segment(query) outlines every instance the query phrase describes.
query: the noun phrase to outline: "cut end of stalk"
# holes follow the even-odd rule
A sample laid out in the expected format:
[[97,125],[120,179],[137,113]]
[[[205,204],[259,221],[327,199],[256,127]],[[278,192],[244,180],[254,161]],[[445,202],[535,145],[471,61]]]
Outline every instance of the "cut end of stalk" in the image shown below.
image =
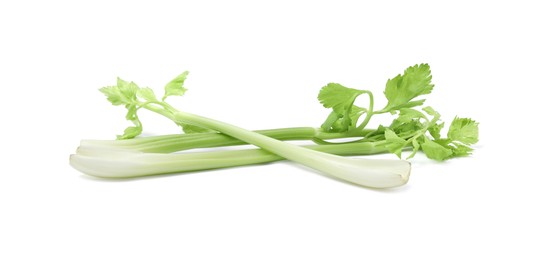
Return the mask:
[[386,175],[392,176],[390,178],[386,178],[386,182],[380,184],[379,188],[391,188],[398,187],[404,185],[409,181],[411,169],[411,164],[409,161],[401,160],[385,160],[388,165],[384,170]]
[[327,172],[340,179],[363,186],[373,188],[392,188],[401,186],[407,183],[410,176],[411,166],[410,162],[402,160],[361,159],[345,158],[342,160],[338,160],[338,163],[335,168],[330,168]]
[[403,160],[401,161],[406,163],[406,165],[402,171],[398,173],[401,179],[401,185],[403,185],[407,183],[410,177],[411,167],[411,163],[407,161],[403,161]]

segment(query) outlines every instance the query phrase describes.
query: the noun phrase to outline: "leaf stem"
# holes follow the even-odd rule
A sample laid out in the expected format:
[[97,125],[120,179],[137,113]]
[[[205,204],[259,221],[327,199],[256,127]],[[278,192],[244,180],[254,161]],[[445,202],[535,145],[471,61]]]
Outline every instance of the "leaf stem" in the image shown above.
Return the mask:
[[367,114],[364,120],[364,121],[356,128],[360,130],[364,129],[369,122],[373,115],[375,114],[374,109],[374,100],[372,92],[368,91],[369,90],[364,90],[363,93],[366,93],[369,97],[369,107],[365,114]]

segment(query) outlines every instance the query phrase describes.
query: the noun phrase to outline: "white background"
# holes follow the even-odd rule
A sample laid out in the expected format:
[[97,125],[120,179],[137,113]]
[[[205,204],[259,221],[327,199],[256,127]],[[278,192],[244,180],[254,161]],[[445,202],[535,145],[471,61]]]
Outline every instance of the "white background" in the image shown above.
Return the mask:
[[[547,229],[545,207],[547,192],[544,157],[546,68],[545,10],[538,1],[353,1],[180,1],[176,4],[165,1],[87,1],[1,1],[0,8],[1,163],[0,186],[0,259],[497,259],[546,259],[545,243]],[[121,181],[106,181],[87,177],[68,166],[68,157],[83,138],[111,139],[126,127],[123,109],[112,107],[96,89],[114,83],[117,76],[160,90],[164,83],[184,70],[190,70],[187,96],[170,100],[182,110],[197,113],[252,129],[319,125],[329,112],[315,100],[320,87],[331,81],[374,91],[380,108],[385,81],[414,63],[430,63],[436,87],[427,102],[441,112],[447,122],[456,115],[473,117],[480,122],[481,139],[474,156],[443,163],[430,162],[419,155],[413,162],[413,173],[406,187],[384,191],[361,188],[333,180],[291,163],[285,163]],[[142,113],[147,134],[175,133],[178,129],[162,118]]]

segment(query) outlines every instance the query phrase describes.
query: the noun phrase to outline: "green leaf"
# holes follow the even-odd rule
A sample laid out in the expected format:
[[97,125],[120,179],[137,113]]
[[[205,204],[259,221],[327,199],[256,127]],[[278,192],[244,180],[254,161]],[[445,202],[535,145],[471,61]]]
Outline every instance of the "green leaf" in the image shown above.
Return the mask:
[[321,89],[319,93],[318,98],[321,104],[326,108],[333,108],[334,111],[340,114],[344,114],[347,110],[351,108],[356,98],[365,92],[355,89],[345,87],[337,83],[329,83]]
[[141,134],[142,132],[142,128],[141,124],[136,126],[127,127],[124,131],[124,134],[122,135],[118,135],[117,138],[119,140],[127,139],[131,139]]
[[429,115],[434,117],[435,118],[440,118],[440,113],[439,113],[430,106],[428,106],[421,109]]
[[426,136],[423,143],[421,143],[421,148],[428,158],[435,160],[442,161],[451,158],[451,157],[453,153],[451,149],[440,144],[434,141],[432,141],[428,138]]
[[165,88],[165,93],[162,99],[163,101],[169,96],[182,96],[187,90],[187,89],[183,87],[185,81],[189,72],[187,71],[186,71],[176,77],[168,83],[165,85],[164,90]]
[[126,104],[126,101],[122,96],[117,86],[108,86],[106,87],[100,88],[99,91],[104,94],[107,98],[107,99],[111,104],[116,106],[119,105]]
[[353,105],[350,111],[349,117],[351,122],[351,125],[354,126],[356,125],[358,120],[367,110],[364,108],[357,106]]
[[389,127],[391,129],[400,136],[412,136],[424,128],[423,122],[422,124],[419,120],[420,119],[413,119],[409,122],[403,122],[397,119],[395,119]]
[[129,82],[124,80],[119,77],[117,77],[117,87],[120,88],[127,86],[129,83]]
[[473,149],[465,145],[461,144],[453,143],[452,152],[453,150],[453,157],[461,157],[468,156],[472,153]]
[[422,64],[413,66],[406,69],[403,75],[398,75],[394,78],[387,81],[384,93],[389,102],[382,111],[392,111],[404,108],[408,108],[424,104],[424,100],[412,101],[415,98],[421,95],[432,93],[431,92],[434,86],[431,82],[432,78],[430,68],[428,64]]
[[448,131],[448,137],[452,140],[461,142],[465,144],[474,144],[478,142],[478,123],[470,118],[460,118],[456,117],[452,122]]
[[154,91],[150,88],[146,87],[144,88],[140,88],[137,92],[137,97],[138,97],[150,102],[154,102],[158,101],[157,96],[156,98]]
[[401,159],[402,149],[406,146],[407,142],[406,140],[400,137],[392,130],[388,128],[386,128],[384,133],[386,141],[387,141],[386,147],[387,147],[389,152],[396,154]]
[[120,78],[117,78],[117,86],[110,86],[104,87],[99,89],[99,91],[106,95],[108,101],[109,101],[114,105],[127,105],[135,103],[137,100],[136,94],[139,88],[134,82],[129,82],[125,81]]
[[444,121],[443,123],[437,124],[436,123],[431,125],[428,129],[428,131],[435,140],[437,140],[441,138],[441,134],[440,133],[442,129],[444,126]]
[[412,153],[406,158],[407,160],[413,158],[418,151],[419,151],[420,147],[420,145],[417,139],[413,139],[412,141],[413,149]]
[[325,131],[334,132],[342,132],[347,131],[351,127],[356,125],[358,119],[366,110],[363,108],[353,105],[358,96],[367,92],[360,90],[345,87],[337,83],[329,83],[320,90],[318,97],[318,99],[325,108],[332,108],[333,111],[325,121],[322,126]]
[[[134,82],[130,82],[128,83],[124,81],[124,84],[116,86],[119,88],[121,94],[128,104],[136,101],[137,100],[137,96],[136,95],[139,88]],[[119,77],[118,80],[120,81]]]
[[341,114],[339,114],[334,111],[331,112],[321,127],[326,132],[346,132],[352,128],[355,127],[358,120],[361,115],[366,111],[364,108],[353,105],[348,117]]
[[422,112],[421,112],[417,110],[409,108],[402,108],[401,110],[400,108],[399,117],[398,116],[397,120],[403,123],[408,123],[415,119],[427,118],[426,117]]

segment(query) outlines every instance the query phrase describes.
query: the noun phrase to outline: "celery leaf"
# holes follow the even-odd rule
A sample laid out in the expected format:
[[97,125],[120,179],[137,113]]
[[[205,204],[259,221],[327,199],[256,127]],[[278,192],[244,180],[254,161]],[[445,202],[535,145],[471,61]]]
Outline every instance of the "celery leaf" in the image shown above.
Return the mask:
[[453,154],[452,150],[448,147],[444,146],[439,143],[435,141],[433,141],[426,137],[423,143],[421,143],[421,148],[428,158],[439,161],[442,161],[451,158],[452,154]]
[[451,140],[458,141],[465,144],[474,144],[478,142],[478,123],[470,118],[460,118],[456,117],[452,122],[449,128],[448,132],[448,136]]
[[321,104],[326,108],[332,108],[333,110],[322,126],[323,130],[331,132],[342,132],[347,131],[351,127],[355,127],[358,119],[366,110],[363,108],[353,105],[358,96],[366,92],[364,91],[345,87],[337,83],[329,83],[321,89],[318,98]]
[[189,72],[187,71],[186,71],[181,74],[175,77],[175,78],[165,85],[164,90],[165,88],[165,93],[162,99],[163,101],[169,96],[182,96],[188,90],[183,86]]
[[428,64],[422,64],[413,66],[406,69],[403,75],[399,75],[387,81],[384,93],[389,102],[383,110],[384,111],[394,111],[403,108],[407,108],[422,105],[425,100],[411,101],[415,98],[421,95],[432,93],[431,92],[434,86],[431,82],[432,78],[430,68]]

